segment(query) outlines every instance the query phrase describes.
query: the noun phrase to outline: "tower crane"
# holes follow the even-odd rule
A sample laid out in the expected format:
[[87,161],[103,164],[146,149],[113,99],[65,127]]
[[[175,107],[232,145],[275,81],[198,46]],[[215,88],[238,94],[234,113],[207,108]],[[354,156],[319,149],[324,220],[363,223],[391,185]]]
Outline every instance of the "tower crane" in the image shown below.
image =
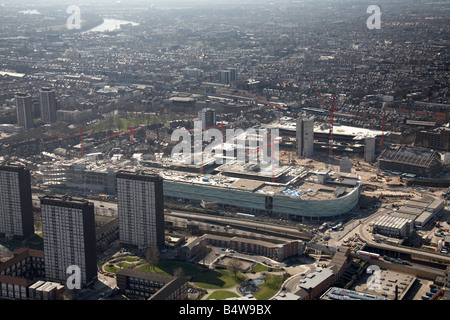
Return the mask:
[[375,117],[382,117],[382,123],[381,148],[381,152],[385,151],[384,150],[384,145],[385,129],[386,119],[389,117],[393,117],[395,118],[400,116],[386,114],[386,112],[383,108],[382,113],[369,113],[349,112],[341,112],[337,115],[341,114],[356,115],[360,116]]
[[275,103],[267,101],[261,100],[257,100],[258,103],[260,103],[268,105],[274,107],[278,109],[278,121],[280,121],[280,118],[281,110],[287,110],[279,103]]
[[62,137],[51,140],[45,142],[45,144],[47,144],[63,140],[71,138],[78,136],[80,136],[81,154],[83,158],[85,156],[84,147],[83,135],[94,132],[94,130],[91,130],[83,133],[83,130],[81,126],[80,128],[80,132],[78,133]]
[[[330,126],[329,139],[329,156],[331,162],[333,144],[333,130],[334,116],[334,112],[340,110],[335,107],[336,96],[336,92],[333,96],[333,99],[331,104],[328,109],[329,109]],[[328,103],[326,99],[324,98],[323,97],[317,89],[312,83],[308,77],[304,74],[302,74],[308,82],[310,86],[315,92],[317,96],[321,99],[323,104],[328,107]]]
[[123,131],[115,133],[109,136],[103,138],[102,140],[110,139],[111,138],[125,134],[129,133],[130,135],[130,142],[133,143],[133,134],[135,131],[143,129],[143,126],[138,127],[140,128],[134,128],[133,130],[133,126],[130,126],[130,130]]

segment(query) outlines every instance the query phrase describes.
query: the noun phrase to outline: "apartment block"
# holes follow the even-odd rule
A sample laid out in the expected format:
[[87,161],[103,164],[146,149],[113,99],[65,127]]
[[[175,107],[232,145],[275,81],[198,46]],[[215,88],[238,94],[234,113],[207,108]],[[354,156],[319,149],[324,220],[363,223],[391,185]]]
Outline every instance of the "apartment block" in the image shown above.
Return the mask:
[[156,174],[143,171],[130,172],[124,171],[120,171],[116,174],[117,180],[118,202],[119,232],[121,243],[135,246],[143,250],[149,247],[163,248],[165,242],[164,237],[164,210],[163,179]]
[[15,96],[17,112],[17,124],[25,129],[33,128],[34,125],[33,120],[33,105],[32,96],[27,93],[17,93]]
[[52,123],[56,121],[57,117],[57,105],[56,101],[55,90],[49,87],[43,87],[39,90],[40,96],[41,118],[46,123]]
[[183,300],[187,298],[187,281],[181,278],[159,274],[151,273],[129,269],[123,269],[116,273],[117,285],[121,291],[127,294],[144,297],[150,300]]
[[45,268],[44,251],[22,248],[21,248],[14,251],[14,256],[10,259],[0,264],[0,299],[25,300],[29,298],[28,288],[36,282],[35,278],[45,278]]
[[14,163],[6,163],[0,165],[0,237],[5,238],[26,238],[32,235],[34,231],[32,200],[30,177],[30,171],[20,164]]
[[70,275],[67,272],[68,267],[74,265],[79,267],[81,272],[81,285],[84,286],[96,279],[97,275],[96,240],[94,210],[94,205],[86,200],[72,198],[65,196],[61,197],[53,196],[43,196],[41,200],[42,222],[44,246],[46,278],[51,281],[61,282],[65,283]]

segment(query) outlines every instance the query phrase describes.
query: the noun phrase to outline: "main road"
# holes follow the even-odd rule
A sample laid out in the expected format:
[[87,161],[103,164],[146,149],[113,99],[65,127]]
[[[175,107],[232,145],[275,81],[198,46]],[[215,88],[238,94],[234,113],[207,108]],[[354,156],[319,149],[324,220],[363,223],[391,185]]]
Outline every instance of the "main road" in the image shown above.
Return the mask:
[[179,211],[174,211],[172,210],[170,214],[166,214],[166,219],[172,216],[175,217],[186,219],[188,223],[193,223],[190,221],[195,221],[214,224],[236,228],[248,229],[256,233],[269,233],[280,236],[300,239],[308,241],[314,236],[314,234],[300,231],[295,227],[279,225],[274,223],[258,221],[259,220],[249,220],[230,217],[218,216],[196,213],[191,213]]

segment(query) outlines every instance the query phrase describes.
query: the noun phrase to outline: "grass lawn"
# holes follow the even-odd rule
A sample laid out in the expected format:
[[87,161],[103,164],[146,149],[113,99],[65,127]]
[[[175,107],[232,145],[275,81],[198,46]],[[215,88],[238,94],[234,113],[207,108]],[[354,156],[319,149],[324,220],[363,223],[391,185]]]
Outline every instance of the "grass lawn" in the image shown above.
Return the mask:
[[228,288],[236,285],[244,281],[245,277],[241,274],[239,274],[235,277],[233,273],[227,270],[221,270],[217,271],[215,270],[211,270],[204,273],[198,274],[192,278],[196,286],[206,289],[213,289]]
[[127,256],[123,259],[126,261],[129,262],[135,262],[141,259],[137,258],[139,257]]
[[108,266],[110,265],[106,266],[105,265],[104,270],[107,272],[111,273],[115,273],[119,271],[120,269],[119,267],[113,266]]
[[211,299],[219,300],[223,300],[228,298],[239,297],[239,295],[233,292],[229,291],[221,290],[219,290],[214,292],[205,300],[213,300]]
[[252,272],[266,272],[268,271],[268,267],[258,263],[251,271]]
[[138,270],[163,274],[167,275],[188,276],[194,276],[200,273],[200,268],[194,264],[178,261],[161,261],[155,265],[157,266],[153,266],[149,264],[142,265],[136,268]]
[[117,264],[119,266],[123,269],[128,268],[132,266],[132,264],[125,262],[121,262]]
[[91,130],[92,128],[96,132],[100,132],[110,130],[116,130],[125,131],[130,129],[130,127],[137,128],[141,125],[146,125],[156,123],[165,123],[169,120],[182,119],[187,117],[174,114],[162,115],[158,115],[146,113],[146,114],[138,112],[137,113],[129,112],[124,114],[113,116],[108,117],[94,124],[89,125],[86,130]]
[[269,275],[271,276],[267,276],[263,284],[259,285],[260,289],[259,291],[252,295],[258,300],[267,300],[273,296],[278,290],[282,284],[283,280],[283,276],[281,275]]
[[161,269],[157,266],[152,265],[148,264],[144,264],[146,265],[142,265],[134,269],[147,272],[154,273],[167,275],[171,275],[170,274]]

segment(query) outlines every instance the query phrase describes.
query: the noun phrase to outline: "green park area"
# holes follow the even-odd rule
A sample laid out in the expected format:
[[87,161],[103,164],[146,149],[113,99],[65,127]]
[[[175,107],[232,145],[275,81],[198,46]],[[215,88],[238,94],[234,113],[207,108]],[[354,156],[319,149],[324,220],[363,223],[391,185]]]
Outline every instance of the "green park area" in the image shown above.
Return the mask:
[[241,296],[236,292],[240,285],[249,279],[248,275],[258,276],[258,278],[264,280],[259,285],[259,290],[252,295],[258,300],[266,300],[273,296],[279,289],[285,279],[286,275],[278,273],[271,274],[266,266],[257,263],[248,274],[234,271],[224,267],[212,269],[197,264],[181,261],[174,260],[166,261],[159,261],[153,264],[141,258],[130,255],[114,258],[101,264],[103,271],[111,273],[115,273],[124,268],[129,268],[147,272],[155,273],[174,276],[180,276],[185,278],[189,281],[190,285],[208,291],[204,298],[219,300]]

